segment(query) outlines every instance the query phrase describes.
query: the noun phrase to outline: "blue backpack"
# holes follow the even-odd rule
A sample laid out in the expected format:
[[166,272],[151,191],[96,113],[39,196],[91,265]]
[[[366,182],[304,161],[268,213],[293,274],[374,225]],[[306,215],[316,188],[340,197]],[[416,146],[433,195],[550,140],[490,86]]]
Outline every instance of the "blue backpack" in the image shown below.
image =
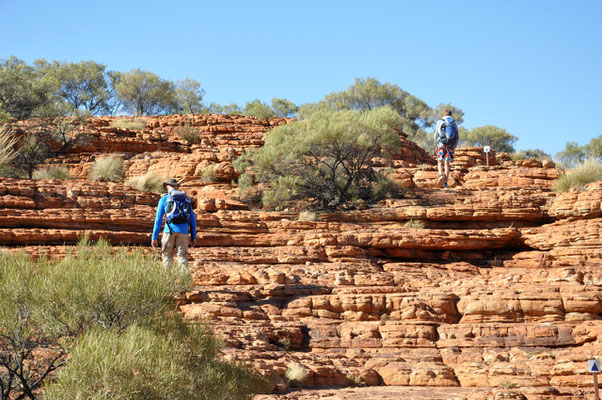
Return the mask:
[[441,143],[453,148],[457,145],[459,137],[457,124],[453,118],[448,116],[442,118],[443,123],[441,127],[440,137]]
[[166,224],[177,224],[190,223],[190,217],[192,210],[192,203],[184,191],[172,190],[168,194],[168,198],[165,206],[166,220]]

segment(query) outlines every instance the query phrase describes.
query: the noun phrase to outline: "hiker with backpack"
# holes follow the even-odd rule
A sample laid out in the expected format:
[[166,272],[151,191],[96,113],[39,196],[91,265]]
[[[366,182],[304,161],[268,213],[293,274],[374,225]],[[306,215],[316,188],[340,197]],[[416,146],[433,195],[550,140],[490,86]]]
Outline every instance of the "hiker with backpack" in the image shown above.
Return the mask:
[[158,204],[152,236],[152,240],[151,245],[154,250],[158,247],[158,238],[164,216],[165,216],[165,225],[161,242],[162,263],[167,267],[172,267],[174,255],[180,268],[188,270],[186,254],[189,246],[193,247],[195,245],[197,233],[196,228],[196,219],[190,199],[183,191],[179,191],[179,185],[178,181],[172,178],[162,184],[167,192],[160,200]]
[[[454,151],[459,139],[457,124],[451,115],[451,111],[447,108],[443,113],[442,117],[437,123],[434,138],[437,154],[439,178],[438,177],[437,186],[440,187],[442,183],[444,188],[448,188],[448,181],[451,161],[453,163],[454,155]],[[445,166],[443,169],[443,164],[445,161]]]

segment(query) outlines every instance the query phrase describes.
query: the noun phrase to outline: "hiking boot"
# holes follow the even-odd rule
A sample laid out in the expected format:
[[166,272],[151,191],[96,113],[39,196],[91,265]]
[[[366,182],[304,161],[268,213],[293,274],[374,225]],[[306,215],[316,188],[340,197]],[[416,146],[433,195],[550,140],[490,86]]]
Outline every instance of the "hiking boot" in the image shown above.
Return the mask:
[[438,187],[442,187],[442,185],[446,184],[445,177],[442,175],[440,175],[437,181],[437,182],[436,186]]

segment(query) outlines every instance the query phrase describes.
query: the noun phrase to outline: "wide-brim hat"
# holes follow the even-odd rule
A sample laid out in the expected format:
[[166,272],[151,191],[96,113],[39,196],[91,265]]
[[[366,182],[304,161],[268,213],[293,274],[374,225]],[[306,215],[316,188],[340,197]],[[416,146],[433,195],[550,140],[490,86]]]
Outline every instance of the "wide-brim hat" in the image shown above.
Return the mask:
[[165,189],[167,185],[172,186],[180,186],[180,184],[176,179],[172,178],[170,178],[170,179],[164,182],[163,181],[163,186]]

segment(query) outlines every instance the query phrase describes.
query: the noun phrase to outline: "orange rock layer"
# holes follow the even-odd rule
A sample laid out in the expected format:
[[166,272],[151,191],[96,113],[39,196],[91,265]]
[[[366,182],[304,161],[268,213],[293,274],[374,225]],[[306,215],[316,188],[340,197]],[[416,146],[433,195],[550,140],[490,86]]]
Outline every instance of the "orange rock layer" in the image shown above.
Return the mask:
[[[586,372],[586,360],[602,351],[602,183],[592,184],[582,191],[555,195],[550,189],[559,174],[552,163],[529,160],[511,161],[503,155],[492,154],[488,168],[480,148],[458,149],[450,190],[433,188],[437,175],[432,157],[410,143],[393,159],[394,176],[405,189],[402,198],[386,200],[363,209],[316,214],[315,221],[300,221],[297,211],[269,212],[252,210],[240,200],[230,181],[236,177],[230,162],[245,149],[262,145],[266,129],[286,120],[263,121],[246,117],[198,116],[194,123],[206,128],[205,142],[192,147],[158,134],[178,125],[181,117],[147,118],[145,131],[132,134],[139,147],[110,147],[127,141],[120,130],[108,129],[109,119],[100,118],[94,123],[106,143],[50,162],[69,165],[74,176],[84,178],[91,161],[110,149],[128,155],[127,176],[158,169],[185,179],[184,188],[193,199],[197,213],[200,246],[190,250],[189,260],[196,287],[182,299],[180,308],[187,318],[209,320],[225,341],[224,355],[246,362],[264,374],[275,376],[274,390],[281,391],[294,384],[306,388],[366,385],[388,387],[283,394],[282,399],[312,399],[327,393],[335,398],[386,398],[390,395],[419,399],[580,399],[592,394],[591,377]],[[0,179],[0,245],[35,253],[63,254],[84,233],[109,239],[113,244],[149,245],[158,194],[139,192],[120,183]],[[287,382],[283,376],[293,361],[308,371],[303,382]],[[210,164],[219,172],[217,182],[203,183],[197,175]]]

